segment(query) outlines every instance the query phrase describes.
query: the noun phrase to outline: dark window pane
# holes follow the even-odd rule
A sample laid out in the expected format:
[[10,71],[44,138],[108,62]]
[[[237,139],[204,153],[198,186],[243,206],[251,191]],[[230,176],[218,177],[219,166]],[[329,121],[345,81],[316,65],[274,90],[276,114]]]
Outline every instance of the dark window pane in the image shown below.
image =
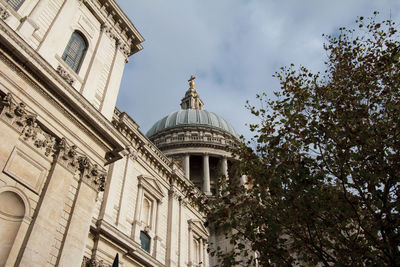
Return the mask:
[[140,233],[141,247],[144,250],[148,252],[150,252],[150,238],[145,232],[141,231]]
[[13,9],[17,11],[24,2],[24,0],[6,0],[6,1]]
[[70,40],[63,54],[62,59],[76,72],[78,72],[81,64],[84,58],[87,48],[87,44],[85,40],[81,34],[75,31],[72,35]]

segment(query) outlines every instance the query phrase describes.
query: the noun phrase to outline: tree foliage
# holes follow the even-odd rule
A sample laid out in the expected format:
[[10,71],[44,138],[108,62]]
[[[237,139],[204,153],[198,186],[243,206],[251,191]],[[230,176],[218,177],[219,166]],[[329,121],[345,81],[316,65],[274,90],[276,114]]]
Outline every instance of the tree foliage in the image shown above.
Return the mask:
[[326,266],[400,266],[399,210],[400,180],[400,46],[396,24],[391,19],[378,23],[375,17],[367,19],[360,17],[357,21],[358,29],[340,28],[337,36],[327,35],[324,47],[327,53],[325,73],[311,73],[305,66],[295,70],[293,65],[282,69],[275,75],[280,81],[281,89],[275,93],[276,97],[269,101],[265,93],[258,96],[261,104],[257,106],[249,106],[250,112],[259,118],[259,124],[249,126],[256,134],[253,141],[242,145],[235,151],[239,160],[235,170],[247,175],[248,182],[245,187],[230,179],[221,194],[214,200],[207,200],[210,207],[207,220],[217,229],[234,229],[230,234],[230,242],[237,249],[228,255],[216,250],[221,257],[220,265],[229,266],[240,264],[247,266],[254,264],[251,251],[256,251],[260,266],[313,266],[319,264]]

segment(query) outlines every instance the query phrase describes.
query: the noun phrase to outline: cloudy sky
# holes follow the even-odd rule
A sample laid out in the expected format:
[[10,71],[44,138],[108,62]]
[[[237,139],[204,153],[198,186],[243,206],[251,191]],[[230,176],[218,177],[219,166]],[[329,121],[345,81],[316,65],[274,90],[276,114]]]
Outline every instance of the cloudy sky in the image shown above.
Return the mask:
[[196,76],[196,88],[205,104],[205,109],[217,113],[231,123],[238,133],[248,138],[251,136],[246,124],[256,121],[245,107],[246,100],[256,104],[255,95],[265,91],[272,97],[272,92],[279,89],[279,83],[271,76],[281,67],[293,63],[298,66],[303,65],[314,71],[322,70],[326,54],[323,49],[324,38],[321,33],[335,34],[340,26],[351,27],[358,16],[372,16],[374,10],[380,11],[379,19],[391,18],[400,24],[400,0],[240,0],[116,0],[145,39],[144,49],[130,58],[130,62],[126,65],[117,105],[122,110],[131,115],[144,133],[158,120],[164,116],[180,108],[180,101],[188,87],[187,81],[191,74]]

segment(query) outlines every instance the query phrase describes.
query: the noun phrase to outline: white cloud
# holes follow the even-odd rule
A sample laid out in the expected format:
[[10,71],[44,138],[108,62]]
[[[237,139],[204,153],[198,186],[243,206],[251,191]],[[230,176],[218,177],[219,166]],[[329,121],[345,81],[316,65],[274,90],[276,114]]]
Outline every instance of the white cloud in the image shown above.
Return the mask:
[[246,99],[254,101],[256,93],[267,91],[272,95],[272,90],[278,90],[279,83],[272,76],[280,67],[292,63],[304,65],[315,71],[322,69],[325,55],[322,46],[324,40],[322,33],[333,33],[341,26],[352,26],[357,16],[371,16],[374,10],[381,11],[381,19],[391,16],[396,21],[400,21],[400,2],[388,0],[339,0],[335,1],[319,0],[235,0],[187,0],[183,1],[171,0],[148,0],[144,1],[118,0],[119,4],[145,38],[144,50],[133,56],[125,71],[118,101],[118,107],[127,112],[138,122],[142,130],[146,131],[159,119],[165,115],[180,108],[180,101],[188,87],[187,80],[192,74],[197,76],[196,87],[205,104],[206,109],[218,113],[232,124],[238,132],[250,136],[245,124],[255,120],[244,107]]

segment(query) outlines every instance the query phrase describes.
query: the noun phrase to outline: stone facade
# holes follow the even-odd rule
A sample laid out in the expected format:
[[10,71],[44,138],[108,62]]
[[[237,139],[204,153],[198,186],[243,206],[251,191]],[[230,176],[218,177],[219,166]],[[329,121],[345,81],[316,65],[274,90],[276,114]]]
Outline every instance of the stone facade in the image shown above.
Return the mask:
[[205,227],[203,215],[183,194],[194,186],[176,163],[165,155],[138,130],[138,125],[126,114],[114,108],[124,67],[130,56],[142,49],[142,37],[114,0],[42,0],[10,1],[0,0],[0,266],[110,266],[118,252],[121,266],[210,266],[207,248],[209,233]]

